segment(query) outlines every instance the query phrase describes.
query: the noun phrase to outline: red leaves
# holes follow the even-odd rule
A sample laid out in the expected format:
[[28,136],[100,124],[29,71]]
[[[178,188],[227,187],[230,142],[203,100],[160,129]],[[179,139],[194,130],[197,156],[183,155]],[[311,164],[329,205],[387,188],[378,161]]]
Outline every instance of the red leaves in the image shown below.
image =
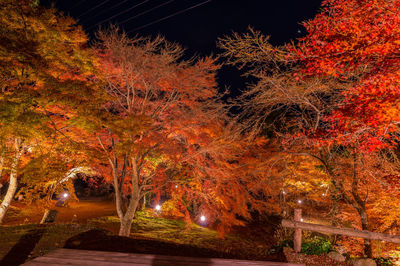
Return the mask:
[[329,131],[331,136],[336,136],[336,141],[341,141],[342,136],[346,136],[342,141],[362,142],[370,150],[383,145],[387,145],[393,135],[387,133],[393,131],[400,118],[400,95],[399,86],[400,72],[398,68],[400,61],[398,54],[400,47],[400,14],[399,1],[371,0],[362,1],[354,0],[328,0],[323,2],[323,11],[312,20],[305,23],[304,25],[309,33],[306,37],[302,38],[295,49],[291,49],[302,66],[302,70],[307,76],[320,75],[331,76],[355,84],[342,94],[345,98],[344,105],[338,106],[330,118],[326,117],[325,119],[334,123]]

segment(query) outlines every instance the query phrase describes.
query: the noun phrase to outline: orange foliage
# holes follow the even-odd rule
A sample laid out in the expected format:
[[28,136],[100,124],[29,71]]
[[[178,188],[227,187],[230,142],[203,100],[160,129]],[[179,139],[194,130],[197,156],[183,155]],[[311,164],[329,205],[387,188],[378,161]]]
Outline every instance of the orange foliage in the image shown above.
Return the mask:
[[308,32],[307,36],[301,39],[297,45],[289,48],[293,53],[293,59],[302,64],[304,75],[319,75],[336,77],[345,83],[349,82],[353,85],[343,93],[345,103],[338,106],[328,121],[333,124],[330,132],[337,140],[348,145],[354,145],[355,141],[363,149],[370,151],[376,148],[381,148],[398,141],[397,130],[397,125],[400,120],[399,111],[399,85],[400,76],[398,52],[400,48],[400,3],[396,0],[368,0],[364,1],[352,0],[325,0],[320,14],[304,24]]

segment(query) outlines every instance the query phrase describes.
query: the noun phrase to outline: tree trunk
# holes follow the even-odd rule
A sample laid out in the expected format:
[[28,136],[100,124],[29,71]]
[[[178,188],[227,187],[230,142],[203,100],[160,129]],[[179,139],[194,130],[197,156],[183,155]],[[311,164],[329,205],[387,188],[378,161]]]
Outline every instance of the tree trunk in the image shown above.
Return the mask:
[[120,216],[120,225],[119,236],[124,236],[129,237],[130,235],[132,222],[136,212],[139,202],[139,197],[131,197],[127,210],[125,214],[122,218]]
[[146,206],[146,196],[143,196],[142,210],[145,210]]
[[3,151],[0,155],[0,181],[2,177],[2,173],[4,168],[4,155],[5,155]]
[[52,184],[48,194],[47,200],[49,203],[52,199],[55,192],[56,186],[58,184],[53,184],[53,186]]
[[121,219],[120,224],[119,236],[124,236],[129,237],[130,235],[131,227],[133,219],[123,218],[125,219]]
[[[368,217],[366,210],[363,208],[359,209],[358,210],[359,214],[361,218],[362,231],[363,230],[369,230],[369,226]],[[371,240],[369,239],[364,239],[364,253],[369,257],[367,258],[372,258],[372,251]]]
[[1,195],[1,189],[3,186],[2,182],[1,184],[2,175],[4,167],[4,151],[3,151],[0,156],[0,197]]
[[[138,206],[141,198],[141,194],[139,186],[139,172],[136,159],[133,157],[131,158],[132,168],[131,180],[132,184],[132,190],[130,199],[129,204],[125,213],[122,218],[120,215],[121,224],[120,227],[119,235],[122,236],[128,236],[130,235],[131,225]],[[127,160],[125,160],[125,163],[127,163]]]
[[11,168],[9,185],[7,191],[7,192],[0,206],[0,223],[1,225],[3,221],[6,213],[11,203],[17,189],[18,183],[17,176],[17,172],[21,155],[23,150],[21,144],[21,140],[16,140],[15,144],[16,148],[16,150],[12,163]]
[[123,207],[122,190],[124,179],[124,175],[122,178],[118,178],[118,171],[116,161],[116,159],[112,160],[110,158],[110,163],[112,167],[113,181],[114,190],[115,194],[116,208],[118,216],[120,219],[120,226],[119,235],[129,237],[131,229],[131,225],[140,199],[138,195],[139,192],[137,186],[136,182],[132,182],[133,186],[132,192],[128,207],[127,207],[125,213]]
[[[353,178],[351,188],[352,188],[351,192],[355,202],[354,201],[353,207],[355,208],[359,215],[361,220],[362,229],[364,230],[368,230],[369,228],[369,222],[368,215],[366,211],[366,197],[364,201],[360,195],[358,187],[359,182],[358,169],[359,165],[356,154],[353,157]],[[364,239],[364,254],[368,256],[370,258],[372,258],[372,250],[371,241],[368,239]]]

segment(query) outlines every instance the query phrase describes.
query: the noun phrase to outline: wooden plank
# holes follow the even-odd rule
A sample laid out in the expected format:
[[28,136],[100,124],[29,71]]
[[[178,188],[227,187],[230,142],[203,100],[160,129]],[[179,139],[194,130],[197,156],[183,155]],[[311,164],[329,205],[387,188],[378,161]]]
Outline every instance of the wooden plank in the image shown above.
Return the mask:
[[368,239],[374,240],[378,240],[395,243],[400,243],[400,236],[372,232],[365,230],[359,230],[348,228],[341,228],[330,226],[320,225],[294,221],[288,220],[282,220],[282,226],[295,229],[299,228],[300,229],[319,232],[322,233],[338,234],[353,237]]
[[[302,231],[300,228],[296,228],[295,230],[294,237],[294,251],[298,253],[301,251],[302,237]],[[300,222],[302,217],[302,210],[300,209],[295,209],[294,212],[294,220]]]
[[44,256],[42,256],[24,264],[22,265],[27,265],[31,266],[38,265],[43,265],[43,266],[47,265],[51,266],[56,265],[75,265],[98,266],[102,266],[111,265],[109,266],[118,265],[152,265],[150,264],[145,263],[127,262],[113,262],[107,261],[89,260],[73,258],[51,258]]
[[225,259],[203,258],[184,257],[157,255],[111,252],[80,250],[66,249],[58,249],[24,264],[29,266],[42,265],[50,266],[53,265],[86,265],[90,266],[117,265],[140,265],[191,266],[203,266],[207,265],[222,266],[246,265],[253,266],[298,266],[303,264],[293,264],[274,262],[259,261],[237,260]]

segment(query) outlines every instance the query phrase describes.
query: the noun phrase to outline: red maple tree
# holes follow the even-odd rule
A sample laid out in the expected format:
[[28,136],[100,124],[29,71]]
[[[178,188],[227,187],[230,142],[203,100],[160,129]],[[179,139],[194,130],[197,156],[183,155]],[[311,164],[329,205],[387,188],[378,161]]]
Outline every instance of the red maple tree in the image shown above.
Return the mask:
[[371,150],[387,145],[392,141],[397,139],[398,124],[400,120],[399,112],[400,104],[399,100],[400,72],[399,66],[400,32],[400,1],[373,0],[361,1],[328,0],[323,2],[321,12],[313,19],[304,23],[308,35],[300,39],[298,44],[288,48],[293,53],[287,57],[301,64],[303,73],[310,76],[318,75],[335,77],[345,83],[350,83],[352,87],[343,92],[344,99],[342,105],[338,106],[329,119],[333,126],[330,131],[340,142],[352,145],[356,142],[362,149]]

